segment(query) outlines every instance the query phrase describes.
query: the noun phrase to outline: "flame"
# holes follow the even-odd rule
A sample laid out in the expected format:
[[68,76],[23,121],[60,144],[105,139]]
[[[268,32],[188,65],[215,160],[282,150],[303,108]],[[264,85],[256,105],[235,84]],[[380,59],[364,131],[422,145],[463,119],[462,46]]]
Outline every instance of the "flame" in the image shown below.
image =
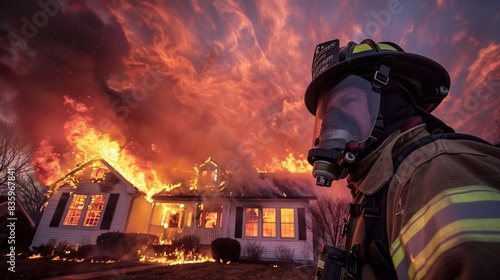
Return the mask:
[[[101,133],[96,127],[91,124],[93,118],[80,114],[88,111],[84,104],[78,103],[65,95],[65,104],[69,104],[73,109],[78,108],[77,113],[71,116],[68,121],[64,124],[64,130],[67,140],[71,146],[73,151],[73,156],[78,166],[91,160],[100,158],[104,160],[113,167],[116,171],[141,192],[145,194],[146,199],[152,201],[151,197],[155,194],[161,191],[169,191],[180,186],[180,183],[176,184],[165,184],[160,181],[155,170],[153,170],[150,163],[142,160],[135,156],[130,150],[121,147],[117,141],[112,140],[108,134]],[[43,141],[38,150],[34,161],[37,166],[45,166],[39,164],[47,162],[51,164],[46,164],[43,176],[46,181],[53,181],[57,178],[61,178],[60,164],[59,159],[52,151],[53,147]],[[69,183],[75,186],[78,184],[78,180],[70,171],[70,174],[58,182],[63,183]]]
[[80,263],[81,262],[85,261],[85,259],[83,258],[68,258],[62,257],[62,258],[59,256],[57,256],[53,258],[50,260],[55,261],[71,261]]
[[168,191],[180,186],[180,183],[169,185],[162,183],[158,178],[156,171],[152,169],[149,163],[140,160],[128,150],[120,147],[119,143],[114,141],[106,134],[101,133],[94,127],[90,124],[91,118],[79,115],[75,115],[64,126],[68,141],[78,154],[79,158],[85,162],[94,158],[102,158],[114,168],[120,174],[141,192],[145,193],[148,200],[151,200],[151,196],[163,190]]
[[312,168],[306,159],[305,159],[303,154],[299,154],[296,159],[293,153],[289,152],[287,156],[283,159],[281,159],[277,156],[273,158],[273,164],[268,164],[264,170],[260,170],[258,171],[264,173],[271,172],[278,172],[287,171],[293,173],[307,173],[312,171]]
[[176,249],[173,253],[160,255],[161,256],[147,257],[146,255],[142,255],[140,259],[141,262],[160,263],[170,265],[190,264],[195,263],[212,262],[216,262],[213,258],[205,256],[201,254],[192,252],[190,251],[186,253],[182,250]]
[[42,258],[41,254],[34,254],[30,256],[29,255],[28,259],[33,259]]

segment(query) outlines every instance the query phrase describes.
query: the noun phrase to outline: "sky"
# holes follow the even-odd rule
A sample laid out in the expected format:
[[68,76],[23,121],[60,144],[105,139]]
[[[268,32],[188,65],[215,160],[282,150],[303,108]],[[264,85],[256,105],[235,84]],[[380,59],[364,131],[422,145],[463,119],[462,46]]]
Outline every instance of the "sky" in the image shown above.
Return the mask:
[[[50,182],[48,174],[56,169],[61,172],[75,166],[79,162],[74,150],[82,149],[74,140],[91,131],[127,150],[129,156],[139,158],[158,173],[161,180],[175,182],[173,170],[189,168],[211,157],[231,173],[255,174],[256,170],[271,172],[293,170],[311,171],[305,159],[311,146],[314,117],[306,111],[303,101],[304,92],[311,79],[311,64],[314,47],[321,42],[339,38],[341,45],[369,38],[397,43],[406,51],[427,56],[439,62],[449,71],[452,82],[449,96],[433,113],[461,133],[468,133],[493,141],[500,113],[500,1],[418,1],[414,0],[348,1],[252,1],[248,0],[136,1],[23,1],[0,1],[0,120],[16,123],[38,149],[39,160],[35,162],[40,180]],[[75,133],[75,125],[82,129]]]

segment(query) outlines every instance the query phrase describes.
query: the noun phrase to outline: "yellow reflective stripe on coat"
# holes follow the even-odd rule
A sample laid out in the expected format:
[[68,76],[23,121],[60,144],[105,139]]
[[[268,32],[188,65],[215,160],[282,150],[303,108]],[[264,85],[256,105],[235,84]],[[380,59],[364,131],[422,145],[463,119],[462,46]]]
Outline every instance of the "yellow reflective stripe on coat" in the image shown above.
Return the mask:
[[398,237],[391,246],[391,252],[394,265],[400,279],[420,279],[424,277],[432,265],[442,253],[459,244],[472,241],[485,242],[500,242],[500,191],[489,187],[481,186],[472,186],[451,189],[442,192],[430,201],[408,221],[406,225],[402,228]]

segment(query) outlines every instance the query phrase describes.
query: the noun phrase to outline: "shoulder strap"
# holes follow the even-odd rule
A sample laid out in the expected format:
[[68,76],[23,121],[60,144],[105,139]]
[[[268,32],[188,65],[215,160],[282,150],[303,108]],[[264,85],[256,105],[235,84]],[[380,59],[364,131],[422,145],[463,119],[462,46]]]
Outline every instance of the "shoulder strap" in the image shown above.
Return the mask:
[[[390,253],[386,224],[387,196],[388,190],[391,180],[389,180],[375,195],[364,195],[361,207],[362,209],[361,213],[365,224],[365,246],[363,254],[370,264],[378,279],[397,279]],[[439,139],[448,139],[452,140],[457,139],[469,140],[491,145],[491,144],[480,138],[468,134],[452,133],[443,133],[439,134],[428,135],[413,142],[397,155],[393,156],[393,169],[395,173],[400,165],[411,153],[427,144],[431,143]]]
[[493,145],[492,144],[478,137],[471,135],[459,133],[442,133],[438,134],[432,134],[421,138],[413,142],[401,152],[397,156],[393,157],[393,162],[394,172],[395,172],[404,159],[408,156],[414,151],[423,146],[439,139],[444,139],[457,140],[455,139],[468,140],[478,142],[489,145]]

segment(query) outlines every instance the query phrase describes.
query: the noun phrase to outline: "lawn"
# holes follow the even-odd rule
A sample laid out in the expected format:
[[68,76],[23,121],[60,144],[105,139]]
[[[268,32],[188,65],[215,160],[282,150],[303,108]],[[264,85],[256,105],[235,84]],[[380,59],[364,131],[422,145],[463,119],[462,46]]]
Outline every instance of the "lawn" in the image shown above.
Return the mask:
[[[302,280],[313,279],[313,269],[311,266],[307,267],[293,266],[285,266],[273,264],[259,264],[243,263],[225,264],[209,262],[203,263],[166,266],[158,265],[152,265],[148,263],[130,262],[119,261],[111,263],[97,263],[89,261],[78,262],[70,261],[55,261],[50,258],[16,260],[16,273],[8,271],[7,257],[2,256],[0,266],[1,274],[5,276],[3,279],[40,279],[68,275],[105,271],[110,272],[103,276],[95,275],[91,279],[114,279],[118,280],[125,279],[129,280],[136,279],[183,279],[187,280],[196,279],[246,279],[250,280],[271,279]],[[132,271],[142,266],[143,270]]]

